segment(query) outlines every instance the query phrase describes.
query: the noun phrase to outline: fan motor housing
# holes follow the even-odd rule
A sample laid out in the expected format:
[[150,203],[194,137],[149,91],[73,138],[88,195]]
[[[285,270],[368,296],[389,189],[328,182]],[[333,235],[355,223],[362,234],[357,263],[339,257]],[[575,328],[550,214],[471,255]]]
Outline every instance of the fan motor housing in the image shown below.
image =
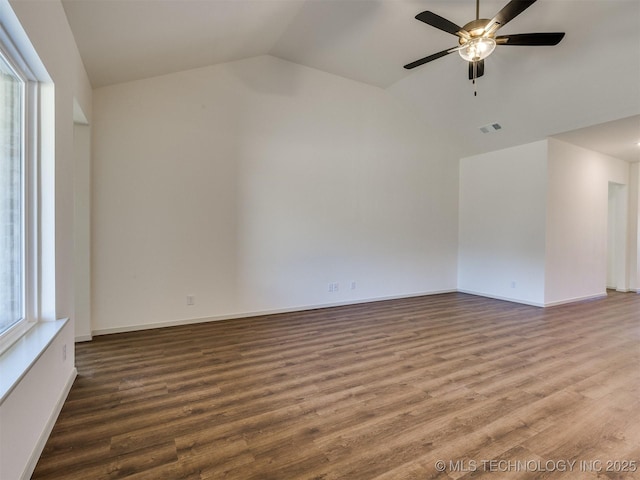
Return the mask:
[[[489,19],[476,19],[464,25],[462,28],[470,34],[471,38],[482,36],[485,32],[485,27],[492,21]],[[467,41],[469,41],[461,37],[459,41],[461,45]],[[494,33],[486,36],[491,38],[494,37]]]

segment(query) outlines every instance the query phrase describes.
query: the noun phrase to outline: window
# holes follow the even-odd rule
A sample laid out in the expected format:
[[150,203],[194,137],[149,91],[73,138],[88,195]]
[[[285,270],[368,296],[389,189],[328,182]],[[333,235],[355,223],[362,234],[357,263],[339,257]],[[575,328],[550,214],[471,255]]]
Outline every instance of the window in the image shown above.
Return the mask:
[[[42,188],[52,189],[53,176],[44,180],[40,172],[44,146],[53,152],[53,142],[44,135],[53,129],[52,111],[48,110],[53,103],[52,88],[47,89],[34,73],[33,67],[44,79],[43,67],[33,60],[39,60],[26,46],[25,41],[14,42],[17,23],[13,24],[9,18],[6,24],[0,26],[0,355],[42,318],[42,272],[50,274],[51,268],[44,269],[42,265],[42,253],[49,255],[53,247],[42,243],[42,226],[43,218],[53,218],[49,212],[43,217],[42,200]],[[43,126],[44,112],[49,123]],[[53,165],[54,159],[47,157],[49,164]],[[50,311],[50,300],[46,305]],[[53,198],[51,193],[46,198]]]
[[26,182],[25,147],[25,82],[10,63],[7,57],[0,52],[0,335],[25,318],[25,256],[26,234],[25,230],[26,196],[25,192]]

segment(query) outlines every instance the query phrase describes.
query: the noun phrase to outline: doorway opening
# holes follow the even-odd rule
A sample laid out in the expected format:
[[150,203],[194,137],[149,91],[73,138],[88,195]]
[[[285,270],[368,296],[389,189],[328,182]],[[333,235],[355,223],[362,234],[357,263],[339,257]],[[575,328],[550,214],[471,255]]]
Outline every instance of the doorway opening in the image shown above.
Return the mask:
[[608,191],[608,226],[607,249],[607,271],[606,288],[610,290],[615,290],[621,292],[628,292],[627,253],[627,189],[626,185],[609,182]]

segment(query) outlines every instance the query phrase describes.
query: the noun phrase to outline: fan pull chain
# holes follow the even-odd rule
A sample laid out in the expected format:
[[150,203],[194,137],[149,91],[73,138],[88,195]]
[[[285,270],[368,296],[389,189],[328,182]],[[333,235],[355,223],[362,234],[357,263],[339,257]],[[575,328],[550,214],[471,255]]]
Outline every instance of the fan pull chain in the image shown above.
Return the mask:
[[473,68],[472,66],[473,73],[473,77],[472,82],[474,90],[474,97],[477,97],[477,86],[476,82],[477,74],[477,62],[473,62]]

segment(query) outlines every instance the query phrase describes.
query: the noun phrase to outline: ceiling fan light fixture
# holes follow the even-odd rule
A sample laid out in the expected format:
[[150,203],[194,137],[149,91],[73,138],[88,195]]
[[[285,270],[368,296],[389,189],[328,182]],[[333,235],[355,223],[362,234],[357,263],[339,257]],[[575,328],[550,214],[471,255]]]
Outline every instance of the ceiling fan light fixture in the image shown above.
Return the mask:
[[496,46],[496,42],[495,39],[488,37],[475,37],[464,43],[458,51],[461,57],[465,60],[471,62],[476,62],[484,59],[490,55],[494,50]]

